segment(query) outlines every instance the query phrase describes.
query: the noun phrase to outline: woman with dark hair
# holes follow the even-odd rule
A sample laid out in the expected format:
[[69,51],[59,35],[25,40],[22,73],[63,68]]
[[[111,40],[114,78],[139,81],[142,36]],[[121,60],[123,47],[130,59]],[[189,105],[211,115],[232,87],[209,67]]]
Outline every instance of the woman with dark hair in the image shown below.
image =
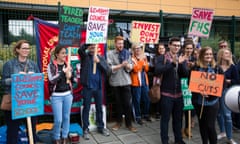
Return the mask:
[[[217,144],[217,135],[215,125],[219,108],[219,98],[216,96],[212,95],[208,95],[204,92],[200,93],[192,93],[193,97],[192,96],[194,106],[198,117],[200,132],[202,140],[202,144],[209,144],[207,143],[213,144]],[[223,74],[223,73],[222,69],[218,66],[217,65],[214,59],[212,47],[203,47],[199,52],[199,56],[195,66],[191,69],[195,71],[206,72],[212,74]]]
[[[13,52],[16,57],[8,61],[3,65],[2,80],[2,85],[4,88],[4,93],[6,94],[10,94],[11,92],[11,86],[12,82],[11,75],[19,73],[20,74],[24,74],[39,73],[39,70],[36,64],[36,63],[29,59],[28,58],[29,55],[31,50],[29,42],[25,40],[19,40],[13,49]],[[18,140],[18,135],[19,127],[25,119],[14,119],[13,121],[11,111],[4,111],[6,124],[7,126],[7,144],[17,144]],[[34,143],[37,141],[36,130],[36,117],[32,117],[32,129],[33,133]]]
[[66,49],[63,47],[57,46],[54,51],[54,55],[55,59],[48,65],[48,77],[50,84],[51,92],[51,97],[50,97],[53,113],[54,119],[53,134],[54,144],[67,144],[68,142],[68,135],[70,124],[70,117],[72,101],[73,100],[71,78],[72,77],[71,70],[71,66],[66,64]]

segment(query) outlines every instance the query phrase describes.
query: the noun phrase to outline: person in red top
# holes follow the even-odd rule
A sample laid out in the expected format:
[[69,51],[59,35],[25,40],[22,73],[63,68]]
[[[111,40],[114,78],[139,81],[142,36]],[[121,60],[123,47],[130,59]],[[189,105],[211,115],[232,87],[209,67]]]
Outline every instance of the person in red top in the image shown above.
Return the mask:
[[[146,56],[145,56],[141,45],[135,44],[133,44],[132,47],[133,52],[132,55],[133,68],[131,72],[132,88],[132,95],[135,113],[135,118],[138,124],[142,125],[143,124],[142,120],[141,115],[148,121],[151,121],[149,114],[150,100],[148,96],[149,86],[148,77],[147,73],[149,69],[148,61],[147,60]],[[141,100],[143,100],[143,104],[144,108],[143,107],[143,111],[141,114],[141,107],[140,109]]]

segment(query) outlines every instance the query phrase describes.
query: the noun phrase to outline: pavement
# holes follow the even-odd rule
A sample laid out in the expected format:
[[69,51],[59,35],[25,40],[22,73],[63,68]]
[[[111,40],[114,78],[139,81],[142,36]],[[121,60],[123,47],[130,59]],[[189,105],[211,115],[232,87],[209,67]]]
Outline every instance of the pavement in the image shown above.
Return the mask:
[[[116,123],[112,122],[108,122],[107,125],[108,130],[109,128],[110,136],[106,137],[96,132],[91,132],[90,136],[90,140],[84,140],[81,136],[80,139],[80,144],[161,144],[160,135],[160,121],[153,118],[152,117],[152,122],[146,122],[146,120],[142,126],[135,123],[133,123],[133,126],[137,128],[138,132],[134,133],[130,132],[124,125],[118,130],[114,131],[110,128]],[[195,120],[195,125],[193,129],[192,127],[192,135],[193,135],[190,139],[186,138],[184,138],[185,143],[188,144],[202,144],[201,140],[197,119],[193,119]],[[240,130],[233,129],[233,139],[239,144],[240,144]],[[171,120],[169,123],[169,144],[174,144],[174,137],[171,124]],[[220,140],[219,140],[218,144],[226,144],[228,139],[224,138]],[[219,130],[217,125],[216,123],[217,132],[219,132]]]

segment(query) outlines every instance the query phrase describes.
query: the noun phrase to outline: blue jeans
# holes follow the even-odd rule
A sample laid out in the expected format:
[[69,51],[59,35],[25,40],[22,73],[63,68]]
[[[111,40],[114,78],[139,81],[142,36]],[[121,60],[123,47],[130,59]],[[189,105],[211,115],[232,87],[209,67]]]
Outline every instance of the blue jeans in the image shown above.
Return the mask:
[[141,119],[141,110],[140,106],[141,104],[141,99],[143,102],[143,107],[144,105],[143,111],[142,113],[144,117],[148,117],[149,115],[150,100],[148,96],[149,87],[146,85],[147,86],[132,87],[132,97],[134,106],[135,114],[135,118],[137,119]]
[[226,135],[228,139],[231,139],[232,137],[232,121],[231,112],[226,106],[224,100],[226,91],[228,90],[226,88],[223,92],[222,97],[220,99],[220,105],[217,118],[219,127],[220,128],[220,132],[226,132]]
[[99,89],[96,90],[84,87],[83,90],[83,105],[84,105],[82,114],[83,124],[83,131],[88,130],[89,122],[89,114],[91,102],[92,95],[94,98],[94,100],[96,108],[96,119],[97,127],[99,131],[103,129],[104,127],[103,117],[102,104],[102,91],[103,90]]
[[168,144],[169,137],[168,136],[168,130],[170,118],[171,114],[172,116],[172,126],[175,138],[175,143],[181,143],[182,141],[182,133],[181,135],[182,123],[183,105],[183,99],[182,97],[178,98],[174,98],[162,95],[161,96],[160,102],[161,110],[161,117],[160,126],[161,134],[160,132],[162,144]]
[[70,120],[71,108],[73,98],[72,94],[68,94],[70,95],[60,96],[58,96],[52,95],[50,99],[51,99],[51,103],[53,112],[54,120],[53,132],[53,136],[54,140],[57,140],[61,138],[67,138],[68,136],[70,124]]

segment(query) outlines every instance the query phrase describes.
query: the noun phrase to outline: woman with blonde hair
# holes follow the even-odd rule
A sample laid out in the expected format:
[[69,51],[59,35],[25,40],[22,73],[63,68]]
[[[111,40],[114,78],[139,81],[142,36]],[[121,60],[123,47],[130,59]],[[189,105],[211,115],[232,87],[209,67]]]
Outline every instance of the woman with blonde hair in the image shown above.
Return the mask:
[[[211,95],[207,95],[204,91],[200,93],[193,92],[192,95],[193,102],[198,117],[200,133],[201,134],[202,144],[209,144],[207,143],[213,144],[217,144],[217,135],[215,125],[219,108],[219,99],[217,96]],[[198,57],[196,65],[192,68],[192,70],[202,72],[206,72],[210,74],[223,74],[223,73],[222,69],[218,66],[217,65],[214,59],[213,52],[212,48],[207,46],[207,47],[202,48],[199,52],[199,57]]]
[[226,106],[224,102],[225,94],[228,88],[238,83],[239,77],[237,69],[234,64],[232,60],[232,54],[230,49],[229,48],[219,49],[217,56],[217,64],[221,67],[223,71],[225,76],[226,86],[223,91],[222,96],[220,99],[220,105],[218,115],[217,117],[218,123],[220,130],[220,134],[217,136],[218,140],[223,139],[221,138],[227,137],[228,139],[228,143],[231,144],[237,144],[232,138],[232,121],[231,112]]
[[[139,44],[135,44],[135,42],[132,46],[132,50],[133,50],[132,56],[133,68],[131,72],[132,87],[132,96],[135,113],[135,118],[138,124],[141,125],[143,124],[142,119],[142,114],[147,121],[151,121],[149,114],[150,100],[148,96],[149,86],[148,76],[147,73],[149,69],[149,67],[147,59],[145,55],[144,54],[143,47]],[[141,99],[143,102],[143,110],[141,113],[141,109],[140,107],[141,103]]]

